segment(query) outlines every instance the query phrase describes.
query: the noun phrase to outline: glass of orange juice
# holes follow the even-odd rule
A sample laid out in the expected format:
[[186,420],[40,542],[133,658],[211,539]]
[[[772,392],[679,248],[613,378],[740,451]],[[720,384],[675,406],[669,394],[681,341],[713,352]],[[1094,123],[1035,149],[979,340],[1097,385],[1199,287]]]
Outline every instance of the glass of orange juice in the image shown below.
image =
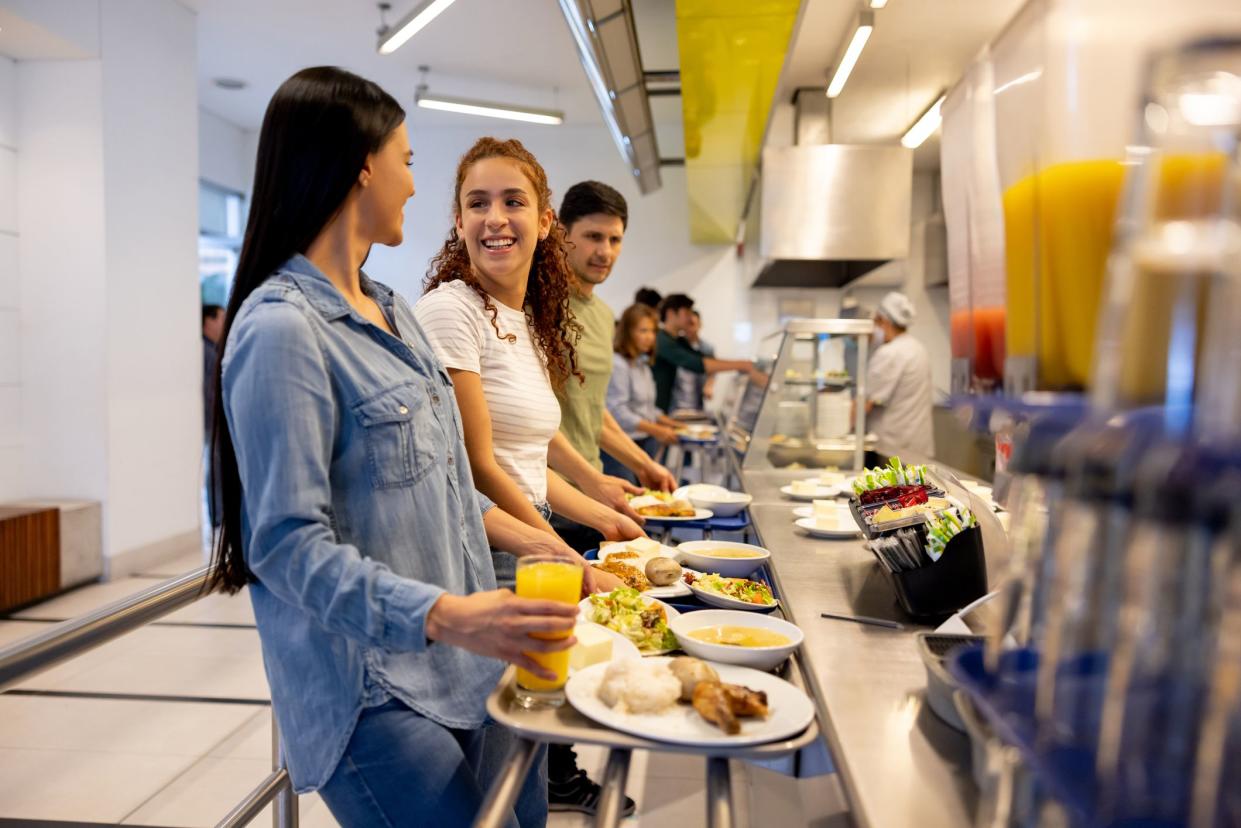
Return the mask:
[[[518,559],[516,573],[516,596],[527,599],[548,600],[576,606],[580,599],[583,579],[582,567],[565,559],[545,556],[530,556]],[[556,674],[556,680],[549,680],[536,676],[521,668],[517,668],[516,699],[518,704],[527,708],[560,706],[564,701],[563,688],[567,679],[569,659],[569,649],[552,653],[525,653],[544,667]],[[530,634],[535,638],[550,640],[567,638],[573,633],[571,628],[562,632]]]

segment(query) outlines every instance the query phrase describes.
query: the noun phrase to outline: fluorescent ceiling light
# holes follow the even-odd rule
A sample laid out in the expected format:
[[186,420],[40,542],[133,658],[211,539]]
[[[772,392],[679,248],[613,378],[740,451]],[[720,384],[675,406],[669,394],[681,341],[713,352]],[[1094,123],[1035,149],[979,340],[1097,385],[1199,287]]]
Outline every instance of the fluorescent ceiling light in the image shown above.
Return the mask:
[[385,55],[393,53],[450,6],[455,0],[424,0],[396,24],[383,30],[380,36],[378,47],[379,53]]
[[420,94],[415,101],[419,107],[434,110],[520,121],[537,124],[556,125],[563,123],[563,112],[552,110],[546,110],[511,106],[504,104]]
[[884,8],[889,0],[870,0],[870,8],[877,9]]
[[940,95],[936,101],[925,111],[903,136],[901,140],[902,145],[910,149],[916,149],[932,134],[939,129],[941,122],[941,109],[945,99],[945,95]]
[[836,68],[827,90],[827,96],[832,99],[840,95],[864,48],[873,31],[873,12],[862,12],[855,30],[845,51]]

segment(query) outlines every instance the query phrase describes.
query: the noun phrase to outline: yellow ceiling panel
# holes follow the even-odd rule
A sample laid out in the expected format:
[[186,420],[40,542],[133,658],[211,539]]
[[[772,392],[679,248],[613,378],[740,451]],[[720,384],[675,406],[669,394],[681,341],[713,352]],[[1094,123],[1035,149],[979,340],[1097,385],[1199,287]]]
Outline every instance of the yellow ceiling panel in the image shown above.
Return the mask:
[[691,240],[695,243],[731,243],[740,218],[749,181],[758,162],[768,116],[801,0],[677,0],[677,21],[687,173],[691,211]]

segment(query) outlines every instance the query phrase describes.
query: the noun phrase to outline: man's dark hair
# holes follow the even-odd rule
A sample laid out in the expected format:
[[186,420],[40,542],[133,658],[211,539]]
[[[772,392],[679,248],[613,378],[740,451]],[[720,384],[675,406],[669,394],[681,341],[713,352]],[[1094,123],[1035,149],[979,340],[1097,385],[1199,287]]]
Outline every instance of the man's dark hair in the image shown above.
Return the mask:
[[656,290],[646,287],[642,287],[635,292],[634,303],[646,305],[652,308],[657,308],[662,300],[661,294]]
[[685,309],[692,309],[695,301],[687,295],[683,294],[670,294],[662,300],[658,308],[661,323],[665,321],[670,313],[676,312]]
[[224,311],[224,307],[213,304],[204,304],[202,307],[202,323],[205,324],[208,320],[213,318],[218,314]]
[[608,185],[595,181],[585,181],[576,184],[569,188],[564,195],[559,213],[559,220],[566,230],[570,229],[575,222],[585,216],[600,213],[620,218],[623,227],[627,228],[628,213],[626,200],[618,191]]

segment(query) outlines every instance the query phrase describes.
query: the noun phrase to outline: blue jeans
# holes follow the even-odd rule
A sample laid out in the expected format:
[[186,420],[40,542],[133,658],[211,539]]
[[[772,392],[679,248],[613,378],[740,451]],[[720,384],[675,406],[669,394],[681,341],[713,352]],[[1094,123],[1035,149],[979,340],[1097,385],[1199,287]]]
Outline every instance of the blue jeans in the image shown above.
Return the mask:
[[[469,826],[473,821],[496,774],[505,761],[513,736],[496,724],[475,730],[452,730],[424,717],[396,700],[363,711],[345,752],[331,778],[318,792],[335,818],[345,828],[383,828],[399,826]],[[542,828],[547,822],[546,749],[541,749],[521,790],[509,828]]]

